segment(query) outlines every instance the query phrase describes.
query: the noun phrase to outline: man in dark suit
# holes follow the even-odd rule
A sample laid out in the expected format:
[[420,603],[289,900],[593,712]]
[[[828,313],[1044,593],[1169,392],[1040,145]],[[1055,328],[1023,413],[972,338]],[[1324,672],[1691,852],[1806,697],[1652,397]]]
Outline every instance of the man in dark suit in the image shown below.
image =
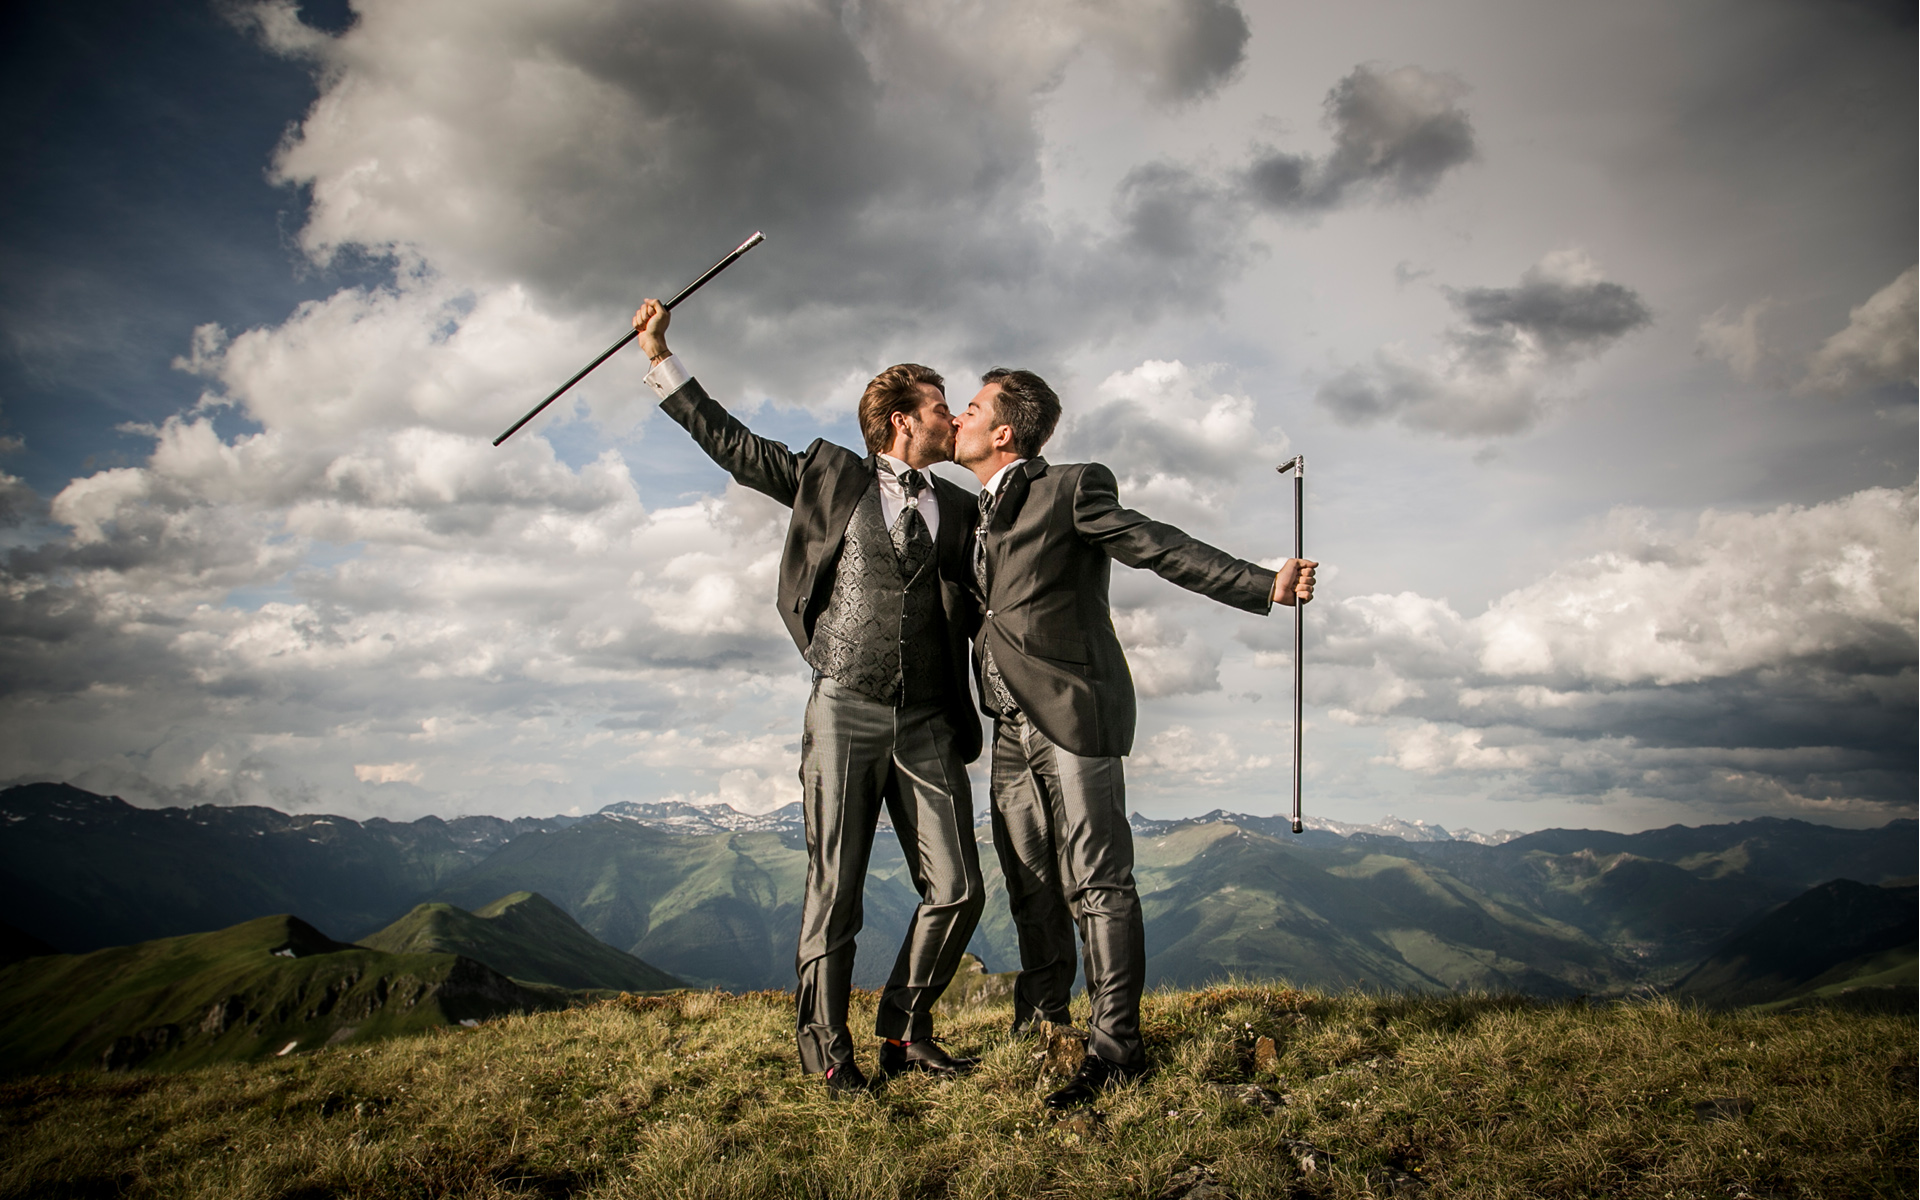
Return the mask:
[[908,1069],[955,1075],[973,1064],[948,1056],[932,1038],[931,1007],[950,982],[984,905],[966,765],[981,753],[980,724],[969,695],[967,640],[977,619],[964,550],[976,509],[969,494],[926,469],[950,458],[954,427],[938,373],[912,363],[888,368],[868,385],[859,410],[867,456],[819,439],[802,452],[753,434],[706,394],[665,345],[670,313],[649,299],[632,322],[653,365],[647,379],[668,413],[737,481],[793,508],[779,571],[777,608],[815,677],[803,728],[801,767],[809,866],[797,957],[797,1038],[803,1070],[825,1074],[829,1090],[839,1095],[866,1089],[845,1021],[868,860],[882,804],[890,814],[921,900],[880,1001],[876,1027],[882,1078]]
[[1111,620],[1108,592],[1111,560],[1148,569],[1189,590],[1252,613],[1311,599],[1315,562],[1289,559],[1279,572],[1243,561],[1119,504],[1114,474],[1100,463],[1052,464],[1037,455],[1057,424],[1061,403],[1050,388],[1032,372],[994,368],[957,423],[955,459],[981,479],[976,534],[970,557],[984,616],[974,643],[983,708],[995,723],[991,777],[992,829],[1022,955],[1015,993],[1015,1030],[1041,1019],[1067,1024],[1077,924],[1092,1012],[1088,1051],[1072,1082],[1046,1099],[1056,1109],[1087,1102],[1107,1083],[1137,1075],[1146,1067],[1138,1015],[1145,974],[1143,924],[1135,882],[1121,760],[1131,749],[1137,715],[1131,677]]

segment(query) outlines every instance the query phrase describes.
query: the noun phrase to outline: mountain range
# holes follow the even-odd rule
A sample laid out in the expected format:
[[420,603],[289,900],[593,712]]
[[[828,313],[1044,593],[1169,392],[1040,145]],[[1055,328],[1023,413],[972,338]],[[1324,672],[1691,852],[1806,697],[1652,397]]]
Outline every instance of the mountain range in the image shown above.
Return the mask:
[[[1672,984],[1745,924],[1835,878],[1875,885],[1916,875],[1916,823],[1904,819],[1875,830],[1847,830],[1777,819],[1621,834],[1576,829],[1458,838],[1437,827],[1402,822],[1404,836],[1326,828],[1291,835],[1285,819],[1218,812],[1186,821],[1134,821],[1151,982],[1190,985],[1231,974],[1289,978],[1304,985],[1516,989],[1543,994],[1618,993],[1643,983]],[[689,984],[740,989],[789,987],[804,872],[803,832],[791,811],[754,815],[676,804],[616,804],[588,818],[367,821],[240,808],[144,809],[62,785],[38,784],[0,792],[0,906],[22,934],[69,952],[222,928],[278,911],[362,943],[410,912],[423,947],[460,924],[449,912],[414,910],[423,903],[478,910],[516,893],[533,893],[605,945]],[[870,987],[883,980],[916,900],[896,841],[883,832],[874,847],[855,982]],[[1018,951],[986,829],[979,830],[990,897],[970,950],[996,970],[1014,965]]]

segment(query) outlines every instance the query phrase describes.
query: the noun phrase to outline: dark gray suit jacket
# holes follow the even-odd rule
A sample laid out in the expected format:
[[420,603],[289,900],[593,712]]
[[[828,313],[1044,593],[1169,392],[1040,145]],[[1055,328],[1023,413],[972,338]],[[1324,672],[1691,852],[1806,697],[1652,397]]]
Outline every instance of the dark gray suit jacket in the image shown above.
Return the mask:
[[[865,456],[818,438],[804,452],[794,453],[785,444],[755,435],[708,395],[696,380],[690,380],[664,400],[662,410],[688,430],[702,449],[740,484],[763,493],[793,509],[779,570],[776,601],[783,621],[803,655],[810,646],[816,621],[828,601],[845,532],[856,507],[875,477],[875,455]],[[963,762],[976,760],[983,746],[979,718],[969,694],[968,641],[979,619],[970,579],[969,539],[977,520],[977,503],[966,490],[930,474],[939,504],[940,520],[936,540],[936,562],[953,685],[945,704]]]
[[1131,675],[1112,624],[1109,601],[1110,560],[1151,570],[1179,586],[1237,608],[1263,614],[1270,611],[1275,571],[1236,558],[1118,503],[1116,477],[1102,464],[1053,464],[1035,457],[1011,469],[986,536],[988,592],[978,638],[989,646],[1009,692],[1035,726],[1054,743],[1076,754],[1095,758],[1129,754],[1135,733],[1136,707]]

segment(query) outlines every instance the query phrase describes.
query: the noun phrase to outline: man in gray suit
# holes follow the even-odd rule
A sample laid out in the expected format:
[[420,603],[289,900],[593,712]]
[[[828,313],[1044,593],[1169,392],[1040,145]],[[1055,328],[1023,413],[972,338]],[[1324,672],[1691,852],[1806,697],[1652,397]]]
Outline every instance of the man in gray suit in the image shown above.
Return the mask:
[[1145,978],[1143,923],[1135,882],[1121,760],[1131,749],[1137,715],[1131,677],[1111,620],[1108,592],[1111,560],[1148,569],[1189,590],[1252,613],[1311,599],[1315,562],[1289,559],[1278,572],[1239,559],[1119,504],[1114,474],[1102,464],[1052,464],[1037,456],[1057,424],[1061,403],[1033,372],[995,368],[957,422],[955,460],[973,471],[983,485],[970,558],[984,616],[974,642],[983,708],[995,723],[991,777],[991,819],[1022,958],[1015,993],[1015,1030],[1040,1019],[1067,1024],[1077,924],[1092,1014],[1088,1051],[1073,1081],[1046,1099],[1058,1109],[1089,1101],[1108,1083],[1138,1075],[1146,1065],[1139,1029],[1139,1004]]
[[977,619],[964,552],[976,507],[966,491],[927,472],[932,463],[950,459],[954,428],[938,373],[912,363],[888,368],[869,384],[858,408],[867,456],[819,439],[802,452],[753,434],[706,394],[666,346],[669,312],[650,298],[633,318],[641,346],[654,364],[646,379],[669,414],[737,481],[793,508],[776,589],[780,615],[815,676],[803,727],[800,766],[809,865],[797,956],[797,1042],[804,1071],[824,1074],[830,1092],[845,1094],[866,1089],[845,1021],[869,855],[883,803],[890,814],[921,900],[880,1000],[876,1026],[881,1077],[908,1070],[957,1075],[973,1064],[948,1056],[932,1038],[931,1006],[949,985],[984,905],[966,765],[981,753],[980,724],[969,695],[967,641]]

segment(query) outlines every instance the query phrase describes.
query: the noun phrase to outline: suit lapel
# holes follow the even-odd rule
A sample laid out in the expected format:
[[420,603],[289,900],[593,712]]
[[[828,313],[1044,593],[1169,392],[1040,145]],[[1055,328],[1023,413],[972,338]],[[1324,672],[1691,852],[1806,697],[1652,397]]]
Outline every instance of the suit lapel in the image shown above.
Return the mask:
[[1036,458],[1023,463],[1011,473],[1003,486],[1002,493],[995,505],[990,531],[1000,532],[1011,528],[1027,499],[1033,480],[1044,475],[1046,468],[1045,460]]
[[852,468],[839,472],[830,488],[823,514],[818,557],[812,565],[815,578],[815,591],[819,587],[820,568],[838,554],[844,541],[846,530],[861,499],[875,480],[875,458],[871,454]]
[[977,522],[977,507],[965,493],[953,485],[929,474],[939,503],[940,517],[939,528],[936,538],[936,560],[943,562],[956,562],[970,524]]
[[1033,481],[1046,475],[1047,465],[1044,459],[1036,458],[1025,462],[1011,472],[1003,484],[989,524],[989,536],[986,540],[987,566],[989,588],[1003,565],[1005,554],[1004,539],[1001,535],[1011,528],[1026,503]]

